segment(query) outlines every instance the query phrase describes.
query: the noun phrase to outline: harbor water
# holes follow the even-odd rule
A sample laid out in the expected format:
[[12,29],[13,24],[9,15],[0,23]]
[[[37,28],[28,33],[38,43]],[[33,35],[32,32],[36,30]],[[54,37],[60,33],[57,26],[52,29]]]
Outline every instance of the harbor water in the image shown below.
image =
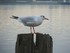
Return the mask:
[[31,16],[35,15],[33,16],[38,15],[36,16],[40,15],[44,15],[49,19],[48,21],[44,20],[42,24],[43,25],[41,25],[37,27],[35,27],[36,32],[44,33],[49,34],[50,34],[51,37],[52,35],[53,41],[53,53],[69,53],[70,51],[70,11],[69,13],[70,9],[70,6],[68,5],[0,5],[0,53],[15,53],[15,45],[17,37],[17,34],[23,33],[21,34],[26,33],[30,33],[30,31],[29,27],[24,26],[24,25],[16,20],[14,20],[10,18],[12,15],[21,16]]

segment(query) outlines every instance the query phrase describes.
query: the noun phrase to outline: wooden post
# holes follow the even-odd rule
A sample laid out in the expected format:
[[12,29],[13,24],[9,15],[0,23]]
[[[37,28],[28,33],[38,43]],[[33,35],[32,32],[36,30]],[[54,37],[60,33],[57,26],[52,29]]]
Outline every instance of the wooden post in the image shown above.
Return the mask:
[[46,34],[36,33],[37,37],[36,35],[37,42],[36,40],[36,45],[34,44],[33,39],[33,34],[29,34],[31,33],[27,34],[18,34],[16,43],[15,52],[16,53],[53,53],[52,49],[53,51],[53,44],[52,37],[48,34]]

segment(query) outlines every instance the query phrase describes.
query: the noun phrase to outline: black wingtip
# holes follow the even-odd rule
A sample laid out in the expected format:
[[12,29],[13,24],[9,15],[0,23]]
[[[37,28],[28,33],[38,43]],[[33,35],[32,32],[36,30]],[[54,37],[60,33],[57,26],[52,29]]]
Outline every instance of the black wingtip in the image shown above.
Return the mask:
[[13,16],[9,18],[15,19],[18,19],[18,16],[11,15]]

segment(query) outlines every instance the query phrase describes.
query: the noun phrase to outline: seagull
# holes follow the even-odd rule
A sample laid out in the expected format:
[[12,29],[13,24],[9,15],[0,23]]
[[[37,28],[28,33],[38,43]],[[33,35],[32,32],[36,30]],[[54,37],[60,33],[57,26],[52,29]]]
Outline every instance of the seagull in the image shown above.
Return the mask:
[[[15,19],[24,24],[24,26],[26,26],[30,27],[30,32],[34,34],[33,38],[34,42],[35,45],[36,43],[36,33],[34,27],[36,27],[42,24],[43,20],[47,20],[49,19],[44,16],[45,15],[35,16],[29,16],[21,17],[12,15],[14,16],[10,17],[10,18]],[[33,33],[32,31],[33,28]]]

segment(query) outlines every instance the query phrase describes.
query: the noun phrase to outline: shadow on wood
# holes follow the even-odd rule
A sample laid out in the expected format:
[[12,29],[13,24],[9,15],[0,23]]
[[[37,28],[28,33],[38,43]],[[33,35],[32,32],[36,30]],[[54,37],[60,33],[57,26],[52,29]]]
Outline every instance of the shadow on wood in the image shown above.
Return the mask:
[[52,49],[53,51],[53,44],[52,37],[48,34],[46,34],[36,33],[37,37],[36,38],[36,46],[33,42],[33,34],[27,33],[29,34],[18,34],[16,43],[15,52],[16,53],[53,53]]

